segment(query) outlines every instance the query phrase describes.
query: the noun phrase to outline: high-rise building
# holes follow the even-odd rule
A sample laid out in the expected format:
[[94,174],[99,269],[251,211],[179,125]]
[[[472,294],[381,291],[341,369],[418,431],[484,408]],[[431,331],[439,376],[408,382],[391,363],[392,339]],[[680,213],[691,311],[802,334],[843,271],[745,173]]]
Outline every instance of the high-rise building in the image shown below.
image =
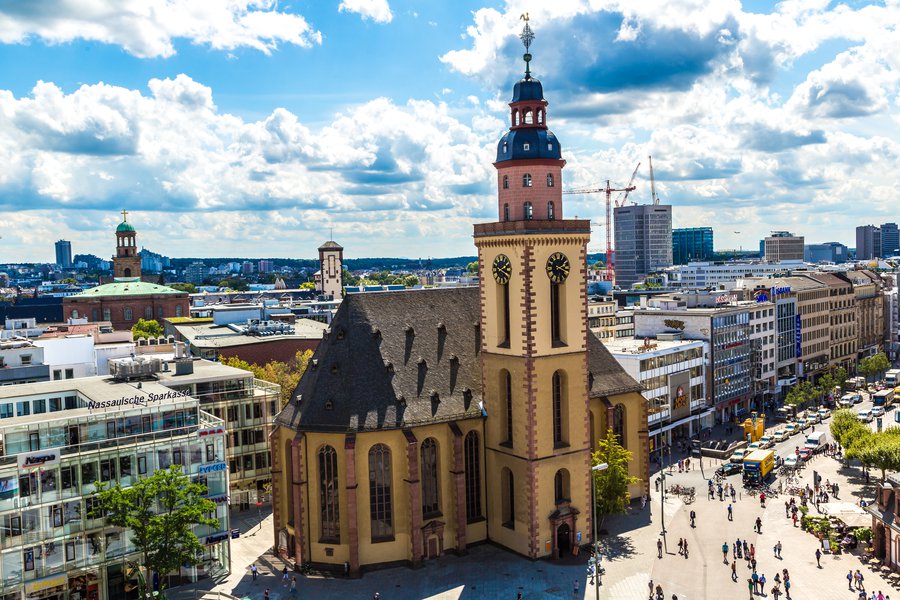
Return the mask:
[[804,249],[804,261],[811,263],[829,262],[834,263],[845,263],[848,259],[848,247],[838,242],[827,242],[825,243],[806,245]]
[[642,282],[648,274],[672,266],[672,214],[670,205],[635,205],[614,208],[615,254],[615,281],[621,287],[630,287],[634,284]]
[[202,261],[194,261],[185,268],[185,275],[184,277],[186,282],[196,285],[202,284],[204,280],[209,273],[209,270]]
[[273,268],[273,264],[272,260],[268,259],[261,259],[258,263],[258,269],[259,273],[263,274],[272,272]]
[[56,265],[63,269],[72,268],[72,258],[71,241],[60,240],[55,243]]
[[881,257],[887,257],[893,256],[900,252],[900,232],[896,223],[883,223],[880,228],[881,232]]
[[673,264],[685,264],[696,261],[705,261],[711,259],[713,254],[713,229],[709,227],[696,227],[694,228],[680,228],[672,230]]
[[773,231],[771,236],[764,238],[764,259],[769,262],[775,262],[787,260],[804,260],[804,237],[795,235],[786,231]]
[[870,260],[882,257],[882,240],[881,229],[873,225],[865,225],[856,227],[856,260]]

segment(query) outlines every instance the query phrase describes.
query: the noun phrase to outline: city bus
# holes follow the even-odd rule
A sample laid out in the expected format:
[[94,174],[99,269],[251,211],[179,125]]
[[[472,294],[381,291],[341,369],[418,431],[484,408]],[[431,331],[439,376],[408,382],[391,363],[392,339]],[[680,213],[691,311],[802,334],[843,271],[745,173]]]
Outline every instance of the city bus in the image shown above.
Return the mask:
[[886,409],[892,405],[894,400],[895,390],[892,388],[887,389],[876,392],[873,396],[873,406],[882,406]]

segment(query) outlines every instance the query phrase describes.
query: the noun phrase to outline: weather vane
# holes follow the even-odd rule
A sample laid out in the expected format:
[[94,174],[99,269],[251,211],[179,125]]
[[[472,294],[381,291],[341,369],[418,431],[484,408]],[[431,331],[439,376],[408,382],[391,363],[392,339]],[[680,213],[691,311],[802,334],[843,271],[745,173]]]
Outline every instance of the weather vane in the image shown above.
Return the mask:
[[523,44],[526,51],[523,57],[526,63],[526,69],[525,78],[530,80],[530,61],[532,57],[529,51],[532,42],[535,36],[529,24],[529,14],[526,12],[520,16],[520,19],[524,21],[525,23],[523,30],[519,37]]

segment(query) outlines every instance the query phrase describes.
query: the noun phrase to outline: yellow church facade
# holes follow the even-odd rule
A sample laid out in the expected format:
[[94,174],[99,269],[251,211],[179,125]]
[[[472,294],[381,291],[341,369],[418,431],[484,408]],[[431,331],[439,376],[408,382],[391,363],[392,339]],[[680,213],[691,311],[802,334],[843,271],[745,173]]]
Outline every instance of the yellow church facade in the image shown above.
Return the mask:
[[510,107],[510,128],[497,145],[498,221],[474,226],[480,278],[479,287],[348,295],[344,300],[289,403],[277,419],[272,438],[273,505],[276,549],[297,563],[311,563],[357,573],[371,565],[416,564],[449,552],[463,553],[470,544],[489,541],[531,559],[560,556],[591,540],[591,451],[610,426],[634,455],[628,471],[640,480],[630,491],[635,499],[648,491],[649,472],[647,410],[640,386],[623,371],[587,325],[586,258],[590,221],[563,218],[562,171],[565,165],[557,139],[548,128],[543,86],[527,72],[515,86]]

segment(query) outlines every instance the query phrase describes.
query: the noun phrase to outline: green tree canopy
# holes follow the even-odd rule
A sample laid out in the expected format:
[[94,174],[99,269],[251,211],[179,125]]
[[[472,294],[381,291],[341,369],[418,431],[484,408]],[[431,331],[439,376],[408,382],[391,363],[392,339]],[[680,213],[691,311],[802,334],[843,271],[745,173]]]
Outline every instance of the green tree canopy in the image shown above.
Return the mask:
[[876,354],[862,359],[858,365],[858,371],[868,378],[872,376],[884,374],[883,373],[892,367],[891,366],[890,362],[883,352],[880,352]]
[[196,286],[191,283],[174,283],[169,285],[171,288],[188,293],[196,293]]
[[595,509],[600,514],[601,522],[603,516],[611,514],[620,514],[625,512],[631,499],[628,487],[639,482],[639,478],[629,475],[628,466],[632,458],[632,453],[622,446],[612,428],[608,428],[606,435],[598,441],[596,451],[592,453],[592,467],[603,463],[608,464],[606,468],[596,472],[592,471],[596,502]]
[[354,286],[359,285],[360,281],[359,277],[352,274],[346,269],[342,269],[342,281],[344,286]]
[[155,320],[147,320],[140,318],[136,324],[132,328],[132,334],[135,339],[157,338],[163,335],[164,333],[163,327]]
[[888,470],[895,471],[900,469],[900,432],[890,432],[872,433],[867,430],[867,434],[858,436],[847,450],[847,457],[860,460],[864,464],[879,469],[881,473],[881,481],[884,482]]
[[408,275],[403,278],[402,284],[409,288],[414,287],[420,284],[419,276],[414,275]]
[[299,285],[299,289],[304,290],[311,290],[315,289],[315,283],[313,282],[304,282]]
[[791,388],[785,398],[785,403],[791,406],[800,407],[814,400],[820,393],[810,381],[800,381]]
[[244,280],[238,277],[228,277],[230,278],[223,279],[218,282],[218,287],[230,290],[239,291],[247,291],[249,288],[249,284]]
[[468,263],[466,269],[468,273],[473,275],[477,275],[478,271],[478,260]]
[[852,429],[858,429],[862,426],[858,419],[857,415],[851,410],[847,409],[842,409],[834,412],[829,427],[833,438],[842,446],[846,448],[848,446],[844,442],[845,436],[848,431]]
[[146,570],[146,575],[139,576],[139,599],[152,598],[152,574],[156,572],[162,578],[185,564],[196,565],[202,558],[204,547],[193,531],[195,525],[219,526],[219,520],[205,516],[215,510],[216,504],[202,496],[208,491],[204,485],[191,483],[178,464],[169,468],[158,470],[149,477],[143,477],[130,487],[124,488],[120,484],[110,487],[97,481],[99,507],[91,517],[104,516],[109,525],[128,529],[132,543],[141,556],[140,571]]
[[236,356],[221,358],[220,362],[226,365],[252,372],[257,379],[281,385],[281,400],[280,407],[283,408],[290,400],[313,354],[311,350],[298,351],[289,362],[273,361],[268,362],[263,365],[252,364]]

